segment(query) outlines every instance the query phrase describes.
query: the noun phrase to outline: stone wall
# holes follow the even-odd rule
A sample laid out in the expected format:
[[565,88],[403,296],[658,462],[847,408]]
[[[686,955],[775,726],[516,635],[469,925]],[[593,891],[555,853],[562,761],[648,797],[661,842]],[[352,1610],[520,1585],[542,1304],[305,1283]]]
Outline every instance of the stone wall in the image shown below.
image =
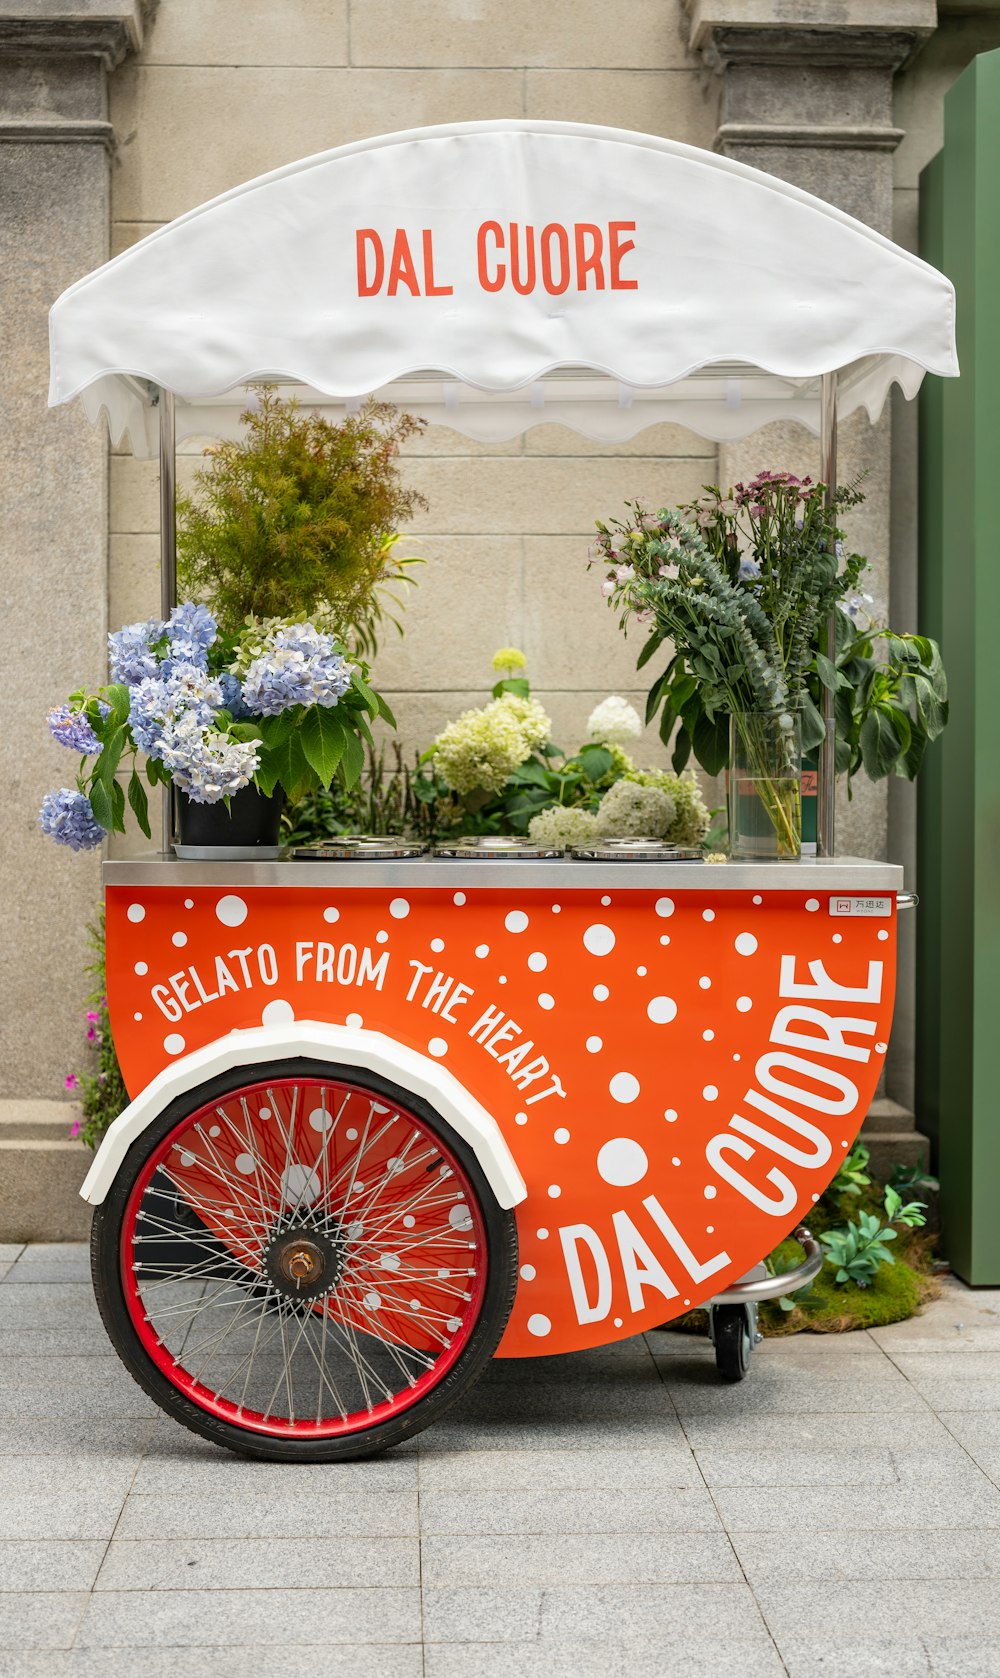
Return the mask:
[[[0,438],[4,491],[0,546],[12,681],[8,684],[3,745],[12,809],[4,880],[8,935],[2,946],[5,1048],[0,1103],[54,1095],[79,1047],[74,1011],[82,996],[83,925],[99,901],[98,861],[52,850],[33,825],[41,793],[66,773],[66,759],[45,741],[41,713],[78,680],[101,676],[106,620],[126,622],[158,610],[155,466],[112,455],[76,409],[46,412],[46,308],[66,284],[171,218],[258,173],[349,140],[406,126],[505,116],[578,120],[644,130],[723,151],[810,187],[912,246],[916,236],[917,172],[939,143],[942,92],[974,52],[997,44],[999,8],[966,0],[750,0],[504,0],[214,0],[158,0],[143,32],[144,0],[0,0],[0,239],[3,243]],[[814,471],[814,444],[779,433],[723,453],[676,427],[656,427],[620,449],[601,449],[549,424],[507,445],[481,448],[441,428],[411,449],[406,471],[431,504],[407,539],[428,561],[401,640],[388,639],[376,669],[412,745],[483,694],[495,645],[520,644],[561,741],[576,743],[592,703],[612,690],[640,699],[632,644],[623,643],[583,564],[594,519],[636,493],[669,503],[694,493],[705,479],[800,454]],[[913,409],[872,433],[856,422],[846,432],[843,464],[870,463],[869,504],[858,538],[871,552],[894,616],[915,621],[912,499]],[[875,856],[912,847],[912,802],[896,787],[859,800],[840,834]],[[904,1099],[912,1048],[906,1029],[907,979],[893,1073]],[[897,497],[890,540],[890,463]],[[643,754],[663,758],[655,739]]]
[[[689,52],[679,0],[573,0],[542,9],[525,0],[499,6],[462,0],[289,0],[281,4],[218,0],[207,10],[199,0],[162,0],[142,51],[115,75],[111,111],[122,144],[112,180],[112,238],[116,251],[205,199],[278,165],[368,135],[412,126],[508,116],[575,120],[646,130],[710,148],[716,130],[718,87]],[[543,425],[509,444],[483,447],[439,427],[415,444],[405,471],[430,504],[408,534],[407,547],[428,560],[406,616],[406,638],[387,637],[375,671],[399,719],[405,746],[424,743],[461,708],[482,702],[497,645],[521,645],[560,742],[578,744],[591,706],[610,691],[625,692],[641,706],[644,687],[634,668],[639,641],[624,643],[585,563],[595,517],[618,510],[626,496],[641,493],[663,504],[693,495],[716,473],[715,447],[676,427],[656,427],[620,449],[603,449],[557,427]],[[114,622],[157,609],[155,465],[112,460],[110,610]],[[645,755],[663,758],[654,735]]]

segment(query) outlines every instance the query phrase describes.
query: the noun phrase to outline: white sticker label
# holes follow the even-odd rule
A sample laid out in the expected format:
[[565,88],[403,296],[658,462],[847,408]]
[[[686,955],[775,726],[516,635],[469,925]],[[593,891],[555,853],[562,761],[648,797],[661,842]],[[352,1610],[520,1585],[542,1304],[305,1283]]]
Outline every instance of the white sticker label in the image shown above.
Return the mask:
[[829,903],[829,911],[832,916],[863,916],[889,918],[892,912],[892,898],[887,896],[831,896]]

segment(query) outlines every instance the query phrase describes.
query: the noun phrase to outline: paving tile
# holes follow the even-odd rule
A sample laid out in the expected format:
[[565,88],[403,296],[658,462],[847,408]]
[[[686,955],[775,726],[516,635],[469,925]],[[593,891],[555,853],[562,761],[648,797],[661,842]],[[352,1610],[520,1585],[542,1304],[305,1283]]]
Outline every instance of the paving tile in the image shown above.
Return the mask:
[[702,1487],[703,1480],[693,1453],[685,1446],[666,1445],[660,1450],[604,1450],[600,1449],[463,1451],[428,1450],[420,1455],[420,1491],[449,1490],[455,1491],[582,1490],[643,1488],[655,1493],[668,1488]]
[[985,1589],[982,1582],[953,1578],[930,1590],[925,1581],[896,1581],[889,1592],[882,1581],[813,1582],[784,1585],[759,1585],[756,1590],[757,1602],[780,1650],[802,1637],[804,1626],[816,1647],[828,1640],[838,1645],[847,1628],[864,1627],[863,1642],[896,1635],[992,1639],[1000,1636],[1000,1593]]
[[283,1539],[279,1544],[270,1539],[213,1540],[196,1539],[114,1540],[107,1549],[96,1590],[227,1590],[253,1588],[259,1591],[286,1588],[417,1586],[420,1582],[420,1554],[418,1538],[380,1538],[327,1536],[320,1545],[312,1539]]
[[77,1635],[78,1645],[134,1648],[152,1643],[181,1649],[263,1645],[282,1646],[300,1639],[304,1626],[315,1644],[418,1642],[420,1635],[420,1601],[417,1589],[343,1589],[142,1592],[130,1591],[96,1593],[90,1598]]
[[0,1497],[0,1539],[16,1540],[53,1538],[66,1539],[110,1538],[123,1506],[126,1490],[113,1487],[106,1489],[98,1483],[86,1489],[35,1491],[29,1488],[14,1492],[7,1490]]
[[29,1592],[41,1587],[48,1591],[87,1591],[92,1587],[105,1552],[105,1540],[85,1541],[41,1539],[33,1540],[6,1540],[0,1540],[0,1592]]
[[744,1639],[764,1643],[768,1637],[749,1589],[745,1584],[570,1586],[509,1591],[485,1589],[424,1589],[424,1637],[427,1644],[440,1643],[566,1641],[624,1638],[631,1641],[671,1636],[671,1629],[679,1642],[697,1641],[697,1629],[725,1623],[731,1658],[734,1644],[742,1648]]
[[82,1458],[93,1452],[104,1457],[137,1461],[152,1440],[155,1424],[152,1419],[105,1419],[96,1415],[81,1421],[58,1417],[21,1417],[0,1419],[0,1457],[24,1454]]
[[912,1483],[923,1484],[926,1480],[982,1484],[982,1474],[956,1441],[952,1450],[943,1442],[941,1448],[930,1450],[901,1450],[840,1447],[829,1447],[819,1442],[809,1449],[767,1450],[700,1447],[696,1450],[697,1465],[709,1486],[757,1486],[860,1485]]
[[[426,1650],[425,1678],[528,1678],[717,1678],[733,1669],[733,1644],[729,1639],[696,1637],[664,1627],[646,1644],[603,1638],[595,1641],[484,1643],[430,1644]],[[751,1642],[740,1640],[738,1667],[740,1678],[787,1678],[783,1664],[769,1639]]]
[[667,1389],[682,1421],[696,1415],[743,1416],[772,1415],[783,1412],[823,1414],[903,1413],[926,1408],[924,1397],[886,1362],[887,1373],[875,1381],[866,1373],[856,1378],[824,1371],[792,1372],[754,1371],[745,1383],[723,1384],[716,1379],[694,1380],[688,1372],[672,1379],[661,1362]]
[[0,1678],[69,1678],[72,1651],[40,1650],[15,1650],[0,1650]]
[[[935,1353],[927,1353],[901,1349],[894,1354],[894,1362],[907,1379],[919,1388],[925,1379],[959,1381],[967,1379],[975,1381],[993,1381],[995,1387],[1000,1389],[1000,1346],[994,1351],[953,1349],[947,1360],[947,1368],[943,1368],[940,1356]],[[1000,1408],[999,1396],[995,1407]]]
[[256,1496],[288,1497],[309,1493],[415,1489],[417,1484],[417,1451],[407,1454],[394,1452],[366,1462],[324,1464],[271,1463],[246,1460],[191,1436],[200,1449],[180,1454],[160,1454],[155,1445],[143,1461],[136,1476],[133,1489],[136,1494],[163,1494],[175,1497],[186,1495],[203,1499]]
[[652,1494],[646,1490],[482,1493],[432,1491],[423,1493],[419,1504],[422,1533],[468,1534],[635,1533],[714,1531],[721,1525],[710,1495],[704,1488],[685,1490],[666,1488]]
[[920,1528],[1000,1528],[1000,1491],[985,1479],[980,1488],[930,1483],[916,1496],[913,1487],[857,1487],[719,1488],[713,1494],[725,1527],[730,1533],[784,1531],[793,1528],[909,1530],[919,1520]]
[[[66,1666],[51,1674],[38,1669],[41,1678],[180,1678],[266,1678],[299,1678],[299,1674],[312,1678],[423,1678],[422,1652],[418,1643],[392,1645],[387,1643],[345,1644],[326,1646],[285,1642],[278,1657],[273,1644],[185,1648],[181,1659],[176,1648],[136,1644],[126,1648],[101,1646],[74,1649]],[[1,1664],[0,1678],[8,1678]],[[22,1678],[20,1673],[12,1673],[9,1678]],[[33,1672],[23,1678],[35,1678]]]
[[211,1498],[133,1493],[128,1500],[115,1536],[128,1539],[261,1537],[271,1539],[351,1535],[401,1537],[414,1535],[417,1530],[417,1494],[393,1491],[308,1493],[299,1495],[258,1495],[251,1491],[237,1496],[224,1494]]
[[555,1533],[544,1536],[425,1536],[421,1542],[421,1575],[424,1588],[489,1587],[499,1590],[516,1590],[533,1585],[738,1582],[744,1578],[728,1538],[721,1531],[676,1534],[601,1534]]
[[24,1243],[0,1243],[0,1263],[12,1263],[24,1252]]
[[89,1599],[84,1592],[10,1592],[0,1596],[0,1647],[8,1651],[23,1649],[60,1650],[70,1647]]
[[12,1493],[24,1492],[32,1495],[58,1493],[68,1498],[89,1493],[92,1488],[98,1488],[103,1495],[116,1496],[123,1502],[131,1486],[135,1475],[135,1465],[131,1460],[105,1456],[95,1451],[68,1459],[45,1454],[35,1455],[25,1452],[19,1457],[0,1457],[0,1523],[3,1501]]
[[[996,1377],[952,1379],[943,1368],[939,1377],[929,1372],[913,1380],[912,1389],[934,1411],[1000,1411],[1000,1381]],[[943,1364],[946,1360],[928,1359],[931,1363]]]
[[92,1283],[89,1250],[87,1243],[62,1243],[52,1244],[38,1243],[26,1246],[4,1279],[4,1286],[32,1283]]
[[52,1356],[11,1356],[0,1362],[0,1417],[52,1415],[59,1418],[84,1421],[92,1416],[109,1417],[155,1416],[160,1413],[117,1360],[101,1356],[74,1357]]
[[421,1458],[431,1452],[502,1451],[546,1452],[610,1446],[646,1451],[665,1445],[682,1446],[685,1442],[680,1423],[671,1411],[641,1417],[605,1418],[530,1417],[528,1421],[498,1418],[488,1422],[457,1419],[454,1411],[450,1411],[446,1419],[420,1435]]
[[900,1580],[993,1580],[1000,1576],[1000,1532],[953,1529],[919,1529],[907,1531],[840,1531],[731,1533],[731,1542],[751,1586],[824,1579],[834,1581],[879,1579],[893,1585]]
[[943,1638],[928,1636],[922,1640],[930,1662],[930,1670],[934,1678],[997,1678],[1000,1673],[1000,1638],[980,1639],[959,1637]]
[[529,1388],[495,1385],[476,1386],[464,1395],[454,1412],[455,1420],[486,1422],[499,1420],[529,1424],[550,1419],[560,1422],[580,1420],[614,1422],[620,1419],[647,1418],[673,1414],[670,1400],[656,1375],[645,1380],[625,1383],[613,1382],[604,1377],[582,1382],[536,1383]]
[[813,1451],[825,1448],[892,1448],[949,1450],[950,1432],[929,1408],[906,1412],[824,1413],[730,1414],[723,1413],[684,1415],[683,1434],[696,1451],[705,1448]]
[[[846,1638],[842,1629],[834,1641],[827,1637],[819,1638],[806,1632],[789,1638],[782,1638],[778,1645],[788,1678],[876,1678],[935,1678],[924,1642],[901,1629],[893,1636],[859,1638],[849,1633]],[[969,1673],[963,1673],[960,1678],[970,1678]]]

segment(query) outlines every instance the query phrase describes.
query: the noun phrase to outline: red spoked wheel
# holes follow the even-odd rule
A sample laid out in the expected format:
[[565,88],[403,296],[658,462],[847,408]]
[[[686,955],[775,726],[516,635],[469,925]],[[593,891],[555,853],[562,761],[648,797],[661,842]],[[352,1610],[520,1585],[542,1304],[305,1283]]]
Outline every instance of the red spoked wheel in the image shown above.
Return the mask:
[[146,1391],[177,1420],[225,1446],[255,1456],[316,1461],[362,1456],[398,1442],[430,1423],[474,1381],[504,1333],[516,1286],[517,1250],[513,1213],[499,1208],[471,1150],[428,1105],[374,1075],[351,1069],[290,1062],[218,1079],[170,1107],[133,1146],[104,1204],[95,1213],[92,1242],[95,1287],[106,1326],[120,1356]]

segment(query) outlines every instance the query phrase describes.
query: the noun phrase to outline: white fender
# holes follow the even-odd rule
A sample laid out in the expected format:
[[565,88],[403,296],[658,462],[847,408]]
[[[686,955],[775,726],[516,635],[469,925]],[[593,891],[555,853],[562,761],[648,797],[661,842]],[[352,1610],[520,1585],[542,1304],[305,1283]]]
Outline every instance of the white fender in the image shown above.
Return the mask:
[[178,1097],[235,1068],[300,1057],[327,1063],[332,1062],[381,1074],[407,1091],[425,1099],[472,1149],[501,1208],[509,1209],[526,1198],[526,1186],[497,1122],[445,1066],[379,1032],[307,1021],[235,1031],[175,1061],[161,1071],[108,1128],[79,1193],[92,1205],[102,1204],[133,1141]]

